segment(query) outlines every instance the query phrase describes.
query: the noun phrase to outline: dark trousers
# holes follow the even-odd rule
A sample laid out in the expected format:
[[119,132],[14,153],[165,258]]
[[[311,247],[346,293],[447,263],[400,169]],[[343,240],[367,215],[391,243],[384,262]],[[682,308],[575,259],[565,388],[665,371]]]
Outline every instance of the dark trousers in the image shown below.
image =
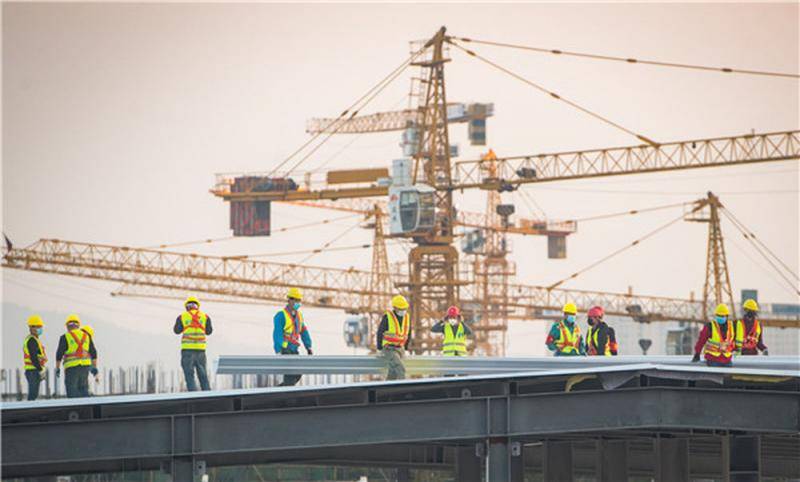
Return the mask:
[[[284,375],[282,383],[279,384],[279,386],[293,386],[297,384],[301,379],[302,375]],[[281,355],[298,355],[299,353],[298,351],[294,351],[288,348],[283,348],[281,351]]]
[[38,396],[40,387],[41,377],[39,371],[35,370],[25,370],[25,375],[28,385],[28,395],[27,400],[36,400]]
[[204,392],[210,390],[209,380],[208,379],[206,365],[206,354],[204,350],[181,350],[181,365],[184,373],[187,389],[190,391],[197,391],[197,386],[195,379],[195,371],[201,388]]
[[706,362],[707,366],[712,367],[719,367],[728,368],[732,367],[732,363],[723,363],[716,361],[710,360],[706,360]]
[[64,369],[66,393],[68,398],[89,397],[88,379],[91,366],[77,366]]

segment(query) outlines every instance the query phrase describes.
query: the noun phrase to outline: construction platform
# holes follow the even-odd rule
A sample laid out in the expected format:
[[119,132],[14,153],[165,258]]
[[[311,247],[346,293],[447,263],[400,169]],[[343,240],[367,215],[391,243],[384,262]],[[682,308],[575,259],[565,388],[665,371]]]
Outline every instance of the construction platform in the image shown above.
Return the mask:
[[696,477],[738,481],[756,481],[766,477],[800,478],[800,372],[794,370],[719,368],[642,363],[619,366],[574,367],[525,372],[309,387],[281,387],[226,391],[7,403],[2,409],[2,476],[15,477],[161,469],[172,474],[174,481],[198,480],[207,467],[275,463],[403,467],[451,470],[458,481],[522,481],[525,474],[539,474],[546,480],[570,481],[585,475],[600,481],[617,481],[643,476],[662,481],[688,481]]

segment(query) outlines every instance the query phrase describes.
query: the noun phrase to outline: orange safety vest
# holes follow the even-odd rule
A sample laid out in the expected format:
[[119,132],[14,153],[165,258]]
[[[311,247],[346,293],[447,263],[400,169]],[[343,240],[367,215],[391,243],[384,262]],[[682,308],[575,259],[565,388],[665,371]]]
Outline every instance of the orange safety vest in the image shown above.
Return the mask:
[[[31,335],[27,335],[29,336],[25,338],[23,346],[23,352],[24,370],[39,370],[45,366],[47,361],[47,358],[44,346],[43,345],[38,337]],[[31,338],[35,339],[39,349],[39,355],[40,367],[36,367],[33,365],[31,357],[28,348],[28,342]]]
[[305,328],[302,313],[298,310],[296,311],[297,315],[296,321],[290,314],[288,310],[284,309],[282,310],[285,319],[284,326],[284,336],[282,346],[284,349],[291,343],[292,345],[299,346],[301,341],[300,337]]
[[387,346],[404,347],[409,335],[410,327],[410,317],[407,311],[403,318],[402,323],[398,321],[393,311],[390,310],[385,313],[388,321],[388,329],[384,332],[383,337],[382,346]]
[[759,339],[762,331],[760,323],[756,318],[749,333],[746,333],[746,325],[744,320],[739,320],[737,324],[736,343],[737,349],[742,350],[740,349],[756,350]]
[[559,326],[560,334],[559,338],[555,343],[557,348],[560,353],[571,353],[579,350],[580,342],[580,327],[575,322],[572,334],[566,326],[563,321],[559,321]]
[[714,357],[726,359],[728,361],[731,359],[736,346],[735,339],[735,331],[733,327],[733,323],[728,321],[727,328],[724,340],[721,335],[721,331],[718,323],[714,319],[711,322],[711,336],[707,341],[703,352]]
[[[65,369],[80,366],[91,366],[91,356],[89,352],[90,346],[90,336],[85,332],[79,329],[66,332],[67,349],[63,359]],[[77,332],[81,333],[81,338],[78,340]]]
[[204,312],[197,310],[182,312],[181,319],[183,330],[181,340],[181,350],[206,350],[206,332],[207,316]]

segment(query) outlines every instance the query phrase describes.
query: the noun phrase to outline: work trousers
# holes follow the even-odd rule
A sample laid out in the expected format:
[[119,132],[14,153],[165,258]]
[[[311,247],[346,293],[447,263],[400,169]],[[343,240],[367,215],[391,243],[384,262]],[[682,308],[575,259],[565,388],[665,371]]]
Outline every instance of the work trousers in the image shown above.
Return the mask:
[[[301,379],[302,375],[287,375],[289,374],[283,376],[283,381],[278,386],[293,386],[297,384]],[[283,348],[281,351],[281,355],[299,355],[299,351],[294,351],[289,348]]]
[[88,379],[91,366],[76,366],[74,367],[66,368],[64,371],[64,376],[67,398],[90,397],[89,390]]
[[27,400],[31,401],[37,399],[38,397],[41,379],[40,371],[35,370],[25,370],[25,375],[28,385],[28,395]]
[[184,373],[186,385],[188,391],[197,391],[197,384],[195,380],[195,371],[199,382],[200,386],[203,391],[210,391],[210,386],[207,374],[206,361],[206,354],[205,350],[193,350],[185,349],[181,351],[181,365]]
[[404,354],[404,348],[386,345],[382,349],[382,354],[387,370],[387,380],[405,379],[405,367],[403,362]]
[[710,360],[706,360],[706,362],[707,366],[712,367],[717,367],[728,368],[732,367],[732,363],[723,363],[716,361]]

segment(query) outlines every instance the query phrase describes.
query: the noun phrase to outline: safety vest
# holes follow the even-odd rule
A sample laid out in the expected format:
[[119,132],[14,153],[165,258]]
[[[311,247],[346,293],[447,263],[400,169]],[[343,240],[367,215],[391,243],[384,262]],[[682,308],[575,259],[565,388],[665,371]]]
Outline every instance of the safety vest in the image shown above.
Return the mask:
[[[30,335],[25,338],[23,346],[24,364],[24,370],[39,370],[46,365],[47,359],[45,348],[37,336]],[[38,346],[39,351],[39,355],[40,367],[35,367],[32,362],[28,347],[28,343],[31,338],[35,339]]]
[[756,350],[761,333],[761,328],[760,323],[756,318],[749,333],[746,333],[746,325],[744,320],[739,320],[737,324],[736,341],[737,350],[745,349],[750,350]]
[[410,317],[407,311],[400,324],[392,310],[385,312],[388,322],[388,329],[384,332],[383,337],[382,346],[387,346],[404,347],[408,337],[410,329]]
[[563,321],[559,321],[559,330],[560,332],[559,339],[555,341],[556,346],[559,353],[568,354],[580,351],[579,350],[580,342],[580,327],[575,322],[572,334],[566,326]]
[[79,329],[75,329],[66,333],[65,337],[67,344],[67,348],[64,354],[64,369],[80,366],[91,366],[91,356],[89,351],[90,347],[90,336],[85,332]]
[[459,322],[458,327],[454,333],[453,328],[449,323],[445,323],[444,330],[444,339],[442,349],[443,356],[463,356],[467,354],[465,330],[463,324]]
[[282,311],[284,315],[285,322],[284,323],[284,335],[282,345],[283,348],[287,348],[289,344],[296,346],[300,346],[300,338],[302,333],[305,329],[302,313],[298,310],[296,311],[297,315],[297,321],[290,314],[288,310],[284,309]]
[[704,349],[704,353],[718,358],[722,358],[729,362],[732,357],[735,346],[733,322],[726,323],[727,328],[724,340],[721,335],[721,331],[719,325],[716,321],[711,321],[711,336],[707,341]]
[[206,333],[207,315],[201,311],[197,310],[183,312],[181,315],[181,321],[183,328],[181,343],[181,350],[206,350]]
[[612,342],[610,334],[612,329],[608,328],[607,329],[608,334],[605,346],[601,354],[598,348],[598,335],[600,328],[599,326],[589,326],[587,333],[587,351],[589,355],[597,355],[612,356],[613,352],[616,348],[617,342]]

